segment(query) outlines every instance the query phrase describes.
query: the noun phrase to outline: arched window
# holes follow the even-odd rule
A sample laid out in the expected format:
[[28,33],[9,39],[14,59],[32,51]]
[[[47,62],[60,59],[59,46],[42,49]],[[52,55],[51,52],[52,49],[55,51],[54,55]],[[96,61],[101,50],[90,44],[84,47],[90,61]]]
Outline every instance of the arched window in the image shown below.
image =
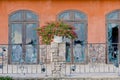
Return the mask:
[[75,31],[77,34],[78,38],[76,40],[72,41],[70,39],[66,39],[67,43],[66,44],[67,49],[66,56],[66,61],[69,62],[73,62],[77,63],[76,62],[80,63],[84,63],[86,61],[85,46],[86,46],[85,43],[87,43],[87,16],[82,12],[75,10],[69,10],[65,11],[59,14],[58,16],[58,20],[63,21],[66,23],[71,24],[69,25],[73,25],[74,28],[75,26]]
[[18,63],[22,62],[27,63],[37,63],[38,61],[38,45],[37,47],[38,41],[38,36],[36,34],[36,30],[34,29],[38,27],[38,16],[34,13],[32,11],[24,10],[20,10],[18,11],[17,11],[13,13],[12,12],[9,16],[9,45],[10,43],[9,48],[9,55],[8,53],[9,57],[9,63]]
[[118,51],[119,47],[118,48],[118,43],[120,43],[120,10],[117,10],[112,12],[108,14],[107,14],[106,18],[107,24],[107,35],[108,49],[108,62],[114,62],[112,61],[117,60]]

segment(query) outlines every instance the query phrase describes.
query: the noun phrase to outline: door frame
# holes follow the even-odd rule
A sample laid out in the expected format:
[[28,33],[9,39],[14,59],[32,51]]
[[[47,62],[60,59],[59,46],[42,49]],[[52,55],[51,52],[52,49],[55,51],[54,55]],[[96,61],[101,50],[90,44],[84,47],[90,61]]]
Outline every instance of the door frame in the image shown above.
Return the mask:
[[[26,42],[26,24],[34,24],[35,23],[38,28],[39,24],[39,20],[38,22],[39,19],[38,19],[34,21],[30,20],[31,21],[27,20],[29,21],[10,21],[10,18],[12,14],[13,16],[15,12],[16,13],[20,11],[21,11],[22,15],[22,16],[25,20],[25,12],[30,11],[28,12],[32,13],[37,16],[37,18],[39,18],[38,15],[36,15],[37,14],[29,10],[20,10],[16,11],[10,14],[9,16],[8,23],[9,23],[8,26],[8,32],[9,30],[8,35],[8,64],[16,64],[16,61],[15,63],[11,61],[13,60],[11,59],[12,57],[11,58],[12,49],[12,45],[20,45],[18,44],[12,44],[11,41],[12,40],[11,35],[12,32],[10,31],[12,31],[11,24],[14,24],[19,23],[17,24],[21,23],[22,25],[22,32],[23,30],[22,35],[22,48],[23,52],[22,50],[23,54],[22,58],[25,60],[25,54],[26,50],[25,45],[27,45]],[[34,44],[38,47],[36,48],[37,50],[37,62],[35,63],[22,63],[25,64],[38,64],[39,62],[39,37],[36,32],[36,37],[37,37],[36,41],[37,39],[37,44]]]

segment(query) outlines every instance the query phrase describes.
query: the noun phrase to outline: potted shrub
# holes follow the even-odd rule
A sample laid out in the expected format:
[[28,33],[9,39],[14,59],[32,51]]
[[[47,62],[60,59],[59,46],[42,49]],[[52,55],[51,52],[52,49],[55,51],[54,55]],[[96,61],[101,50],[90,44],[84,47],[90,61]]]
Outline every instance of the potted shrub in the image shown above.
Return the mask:
[[72,26],[65,23],[61,21],[55,21],[53,22],[47,22],[45,25],[38,28],[37,29],[38,35],[41,36],[42,40],[42,43],[45,44],[49,44],[54,40],[56,39],[53,39],[57,36],[61,37],[65,37],[70,39],[74,39],[78,37],[77,36],[74,30],[76,29]]

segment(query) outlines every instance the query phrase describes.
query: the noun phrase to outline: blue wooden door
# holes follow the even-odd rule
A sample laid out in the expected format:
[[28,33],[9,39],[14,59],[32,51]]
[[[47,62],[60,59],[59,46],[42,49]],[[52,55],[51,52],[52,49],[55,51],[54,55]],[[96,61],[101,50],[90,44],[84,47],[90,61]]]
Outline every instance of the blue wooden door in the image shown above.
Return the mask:
[[87,16],[82,12],[75,10],[67,10],[63,12],[58,15],[58,19],[64,21],[64,22],[70,24],[68,25],[73,25],[71,26],[75,27],[75,31],[77,34],[78,38],[72,41],[71,40],[66,38],[65,40],[66,42],[66,53],[65,58],[66,56],[66,62],[80,63],[84,63],[86,60],[86,55],[85,50],[86,46],[85,43],[87,43]]
[[73,27],[75,27],[75,31],[78,37],[78,38],[72,41],[70,39],[66,39],[67,44],[66,45],[66,60],[67,62],[71,62],[71,60],[76,63],[84,63],[86,59],[86,57],[85,50],[87,41],[85,40],[87,40],[86,37],[87,39],[86,32],[86,26],[85,28],[86,24],[84,23],[73,23]]
[[118,56],[119,52],[118,54],[119,49],[118,51],[119,47],[118,49],[119,45],[118,42],[119,44],[119,25],[115,23],[109,23],[108,26],[108,60],[109,62],[113,62],[114,64],[114,61],[118,60]]
[[36,32],[36,30],[35,30],[38,26],[38,19],[36,15],[30,11],[23,10],[19,10],[21,11],[18,11],[12,14],[9,19],[10,23],[9,21],[10,24],[9,29],[9,40],[10,46],[9,44],[10,59],[11,63],[37,63],[38,59],[38,38]]
[[112,63],[111,62],[115,64],[115,66],[117,62],[118,64],[119,58],[119,50],[120,36],[120,10],[115,10],[117,11],[114,11],[108,14],[106,18],[107,22],[107,41],[108,45],[107,43],[108,49],[107,47],[108,53],[108,57],[107,55],[108,59],[108,63]]

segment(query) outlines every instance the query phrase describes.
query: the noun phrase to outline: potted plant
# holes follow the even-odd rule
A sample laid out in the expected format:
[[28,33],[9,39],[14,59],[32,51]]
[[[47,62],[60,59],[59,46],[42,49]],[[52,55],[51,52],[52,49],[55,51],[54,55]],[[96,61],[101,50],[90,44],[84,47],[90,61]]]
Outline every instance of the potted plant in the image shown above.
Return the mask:
[[73,39],[77,38],[77,36],[75,32],[75,28],[72,26],[65,23],[61,21],[56,21],[52,22],[47,22],[45,25],[38,28],[37,29],[38,35],[41,36],[42,42],[44,44],[49,44],[54,40],[56,39],[53,39],[57,36],[64,37],[71,39]]

